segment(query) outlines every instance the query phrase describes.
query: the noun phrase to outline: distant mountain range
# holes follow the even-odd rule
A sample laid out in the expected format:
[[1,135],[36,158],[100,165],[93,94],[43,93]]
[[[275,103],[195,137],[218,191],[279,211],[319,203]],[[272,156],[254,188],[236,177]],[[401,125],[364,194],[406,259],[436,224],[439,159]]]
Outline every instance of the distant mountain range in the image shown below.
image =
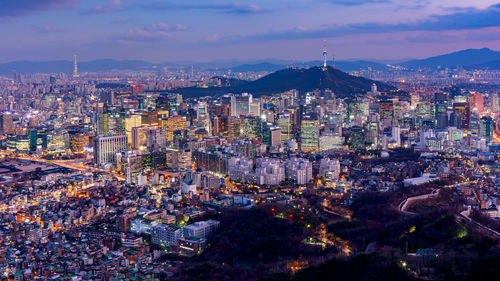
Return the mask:
[[[156,64],[139,60],[123,60],[103,59],[83,62],[78,62],[78,69],[80,73],[119,70],[130,70],[135,71],[160,69],[164,67],[176,69],[183,69],[190,72],[192,66],[197,70],[229,71],[236,72],[272,72],[281,69],[293,66],[300,67],[309,67],[322,65],[323,61],[315,61],[295,63],[291,62],[287,63],[284,61],[276,61],[276,63],[265,62],[237,64],[229,62],[199,63],[190,64],[188,63],[160,63]],[[60,60],[58,61],[18,61],[0,64],[0,74],[9,75],[15,71],[19,73],[72,73],[73,67],[73,61],[68,61]],[[345,71],[355,71],[370,68],[378,70],[384,70],[388,68],[386,65],[380,63],[367,61],[357,60],[359,61],[340,61],[336,62],[336,67]],[[328,61],[328,65],[332,65],[332,61]]]
[[353,76],[334,68],[329,67],[325,70],[321,67],[312,67],[310,68],[288,68],[277,71],[254,81],[245,81],[239,80],[237,84],[226,87],[218,87],[204,88],[192,87],[175,89],[174,92],[180,93],[186,97],[193,97],[215,95],[219,95],[229,93],[239,93],[248,92],[257,97],[266,94],[270,94],[279,93],[294,89],[304,92],[311,91],[317,89],[331,89],[337,96],[342,98],[351,97],[355,94],[364,93],[369,90],[374,82],[378,88],[382,92],[397,91],[394,87],[381,82],[375,81],[361,77]]
[[[72,73],[73,69],[73,61],[58,60],[60,61],[18,61],[0,64],[0,74],[8,75],[15,71],[19,73]],[[78,65],[79,72],[94,72],[116,70],[152,70],[156,66],[148,62],[137,60],[123,60],[101,59],[85,62],[79,62]]]
[[[79,72],[93,72],[117,70],[130,70],[134,71],[159,69],[165,67],[169,69],[183,69],[190,72],[192,66],[196,70],[221,70],[237,72],[271,72],[292,66],[304,68],[323,65],[321,61],[296,62],[292,61],[269,59],[250,61],[238,61],[224,60],[200,63],[186,62],[164,63],[154,63],[138,60],[125,60],[101,59],[100,60],[84,61],[78,63]],[[466,69],[500,69],[500,52],[486,48],[481,49],[469,49],[425,59],[412,60],[395,64],[411,69],[427,68],[436,69],[440,67],[454,68],[460,66]],[[59,60],[57,61],[17,61],[6,63],[0,63],[0,74],[5,75],[11,75],[13,71],[20,73],[71,73],[73,69],[73,62],[69,60]],[[357,71],[370,68],[376,70],[388,70],[389,66],[384,63],[364,60],[354,60],[352,61],[335,61],[335,67],[344,71]],[[332,66],[332,61],[328,61],[328,65]]]
[[482,49],[469,49],[438,56],[417,60],[412,60],[399,64],[405,67],[413,69],[420,68],[428,68],[435,69],[439,67],[445,67],[454,68],[460,66],[469,69],[481,68],[500,69],[500,52],[485,48]]

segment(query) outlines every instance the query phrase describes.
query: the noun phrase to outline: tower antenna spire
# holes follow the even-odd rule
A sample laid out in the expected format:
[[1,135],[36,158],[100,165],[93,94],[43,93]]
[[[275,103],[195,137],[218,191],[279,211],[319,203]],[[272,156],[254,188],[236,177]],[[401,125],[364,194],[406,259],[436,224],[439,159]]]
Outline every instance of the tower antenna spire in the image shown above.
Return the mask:
[[326,69],[327,67],[327,53],[326,44],[326,40],[324,40],[323,43],[324,43],[323,46],[324,44],[323,55],[324,60],[323,63],[323,69]]

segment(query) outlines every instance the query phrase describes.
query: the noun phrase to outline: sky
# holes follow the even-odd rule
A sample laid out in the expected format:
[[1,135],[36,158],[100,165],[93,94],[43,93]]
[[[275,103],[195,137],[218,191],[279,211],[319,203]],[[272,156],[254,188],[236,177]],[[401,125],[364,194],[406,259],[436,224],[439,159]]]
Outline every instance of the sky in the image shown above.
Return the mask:
[[210,0],[0,0],[0,62],[23,60],[71,60],[75,53],[84,61],[104,58],[142,60],[153,62],[205,62],[219,60],[256,60],[272,58],[298,61],[321,60],[324,41],[327,46],[329,59],[363,59],[396,60],[407,58],[422,58],[470,48],[489,48],[500,51],[500,0],[258,0],[252,1]]

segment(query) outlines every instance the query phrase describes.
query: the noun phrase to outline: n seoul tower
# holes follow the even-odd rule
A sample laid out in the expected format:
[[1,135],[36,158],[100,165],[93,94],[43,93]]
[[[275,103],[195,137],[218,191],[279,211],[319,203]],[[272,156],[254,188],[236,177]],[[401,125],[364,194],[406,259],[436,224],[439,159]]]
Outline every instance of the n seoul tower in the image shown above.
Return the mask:
[[326,44],[326,40],[324,40],[324,47],[323,54],[324,60],[323,65],[323,69],[326,70],[327,66],[327,55]]

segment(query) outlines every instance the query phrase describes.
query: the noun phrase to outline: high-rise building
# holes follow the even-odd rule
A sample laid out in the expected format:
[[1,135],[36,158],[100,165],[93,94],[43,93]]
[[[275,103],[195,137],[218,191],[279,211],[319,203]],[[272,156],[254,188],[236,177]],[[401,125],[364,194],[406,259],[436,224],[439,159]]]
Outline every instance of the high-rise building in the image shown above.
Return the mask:
[[261,139],[262,135],[261,120],[259,116],[247,115],[243,115],[245,116],[241,116],[241,133],[242,137],[249,139]]
[[118,111],[114,110],[105,110],[105,112],[101,114],[97,114],[96,127],[96,135],[116,135],[124,133],[123,126],[123,117]]
[[475,92],[470,95],[468,99],[469,105],[470,110],[472,111],[477,108],[477,112],[480,114],[484,112],[484,100],[483,96],[479,93]]
[[319,146],[319,124],[317,120],[309,119],[304,119],[306,120],[302,120],[301,131],[300,135],[301,139],[301,150],[304,151],[314,151],[318,150]]
[[87,134],[77,133],[71,133],[69,134],[70,142],[70,147],[72,151],[76,153],[80,153],[83,152],[84,148],[91,145],[91,136]]
[[165,119],[162,120],[162,128],[167,131],[166,132],[166,138],[168,142],[174,141],[173,140],[174,136],[174,132],[180,130],[186,130],[187,126],[187,120],[185,116],[175,116],[173,117],[169,117]]
[[271,146],[277,146],[281,144],[281,129],[278,127],[271,126],[267,126],[263,128],[262,139],[263,143],[270,147]]
[[480,136],[486,139],[487,142],[491,142],[493,133],[494,131],[494,125],[493,120],[491,117],[487,116],[481,118],[480,129]]
[[141,123],[144,125],[158,126],[159,124],[158,116],[158,112],[154,111],[150,112],[143,112],[141,115]]
[[149,148],[161,148],[166,147],[166,131],[160,128],[152,128],[154,129],[147,130],[146,134],[147,146]]
[[444,102],[437,102],[435,105],[435,114],[436,124],[436,128],[440,129],[444,129],[448,125],[447,122],[447,104]]
[[240,118],[236,117],[231,117],[229,123],[229,129],[228,138],[231,140],[235,140],[240,138],[242,129],[241,127],[242,123]]
[[281,129],[281,139],[283,142],[293,137],[293,121],[292,117],[290,113],[279,113],[277,119],[277,124]]
[[466,102],[456,102],[454,103],[453,104],[453,111],[458,114],[460,115],[460,128],[467,129],[469,126],[468,121],[469,123],[470,108],[468,103]]
[[235,116],[236,117],[242,114],[246,114],[250,113],[250,107],[252,102],[253,102],[252,98],[252,94],[244,93],[240,95],[232,95],[231,98],[231,116]]
[[490,110],[493,114],[494,113],[500,112],[500,95],[497,93],[492,93],[489,97],[489,102]]
[[224,116],[220,115],[218,116],[213,116],[212,121],[212,133],[214,136],[218,136],[222,134],[224,134],[224,135],[228,133],[228,124],[227,119],[228,121],[228,116]]
[[9,113],[2,113],[0,116],[0,129],[2,133],[6,133],[13,129],[13,122],[12,115]]
[[380,101],[379,104],[379,112],[380,118],[381,120],[388,119],[392,120],[393,116],[393,101],[388,100],[390,101]]
[[157,128],[156,126],[139,126],[141,127],[136,127],[132,128],[132,148],[135,149],[144,149],[146,148],[148,143],[147,140],[147,132],[150,130],[158,129]]
[[393,126],[392,129],[392,139],[396,146],[400,146],[401,144],[401,128],[398,126]]
[[124,123],[124,127],[125,133],[128,137],[129,144],[132,144],[132,128],[136,127],[140,127],[142,124],[142,120],[141,115],[137,114],[133,114],[126,117],[125,116]]
[[78,73],[78,65],[77,60],[77,56],[75,53],[74,57],[73,68],[73,77],[76,78],[80,77]]
[[227,116],[225,117],[231,116],[231,106],[228,104],[216,104],[212,106],[211,110],[211,114],[215,116]]
[[94,139],[94,164],[102,164],[112,162],[116,159],[116,154],[120,152],[124,151],[128,149],[128,139],[126,135],[117,135],[113,136],[99,136]]
[[186,150],[174,149],[167,149],[166,156],[166,166],[169,168],[177,171],[182,170],[190,170],[192,167],[192,154],[190,150],[184,151]]
[[358,126],[354,126],[350,128],[350,135],[348,140],[348,144],[350,149],[365,149],[365,138],[363,128]]
[[469,119],[469,131],[471,134],[476,136],[479,135],[480,127],[480,121],[481,123],[480,117],[477,111],[477,109],[476,109],[470,114]]

